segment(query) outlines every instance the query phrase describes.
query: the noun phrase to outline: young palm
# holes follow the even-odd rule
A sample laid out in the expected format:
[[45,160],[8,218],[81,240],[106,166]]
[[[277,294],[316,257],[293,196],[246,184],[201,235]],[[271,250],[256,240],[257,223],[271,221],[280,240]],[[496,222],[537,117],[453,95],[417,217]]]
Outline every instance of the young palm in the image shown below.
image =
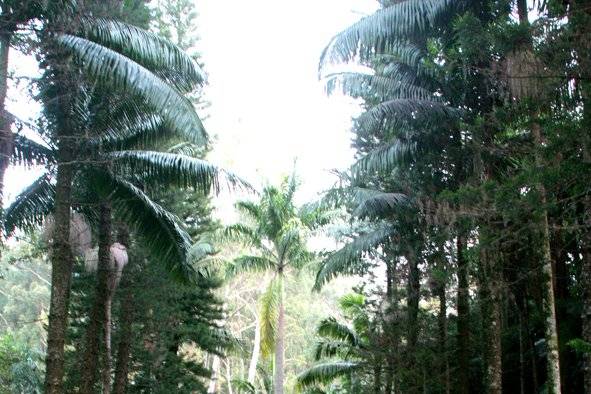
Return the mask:
[[284,377],[285,303],[284,280],[286,274],[291,270],[299,270],[314,257],[306,248],[307,235],[313,226],[312,215],[306,214],[296,208],[293,200],[297,185],[295,177],[291,176],[278,188],[271,186],[265,187],[259,202],[239,202],[235,205],[248,219],[245,224],[237,224],[227,227],[224,231],[227,237],[241,242],[248,246],[253,253],[240,256],[231,264],[231,271],[235,273],[247,271],[268,272],[273,276],[260,300],[260,311],[261,349],[263,355],[269,355],[274,351],[274,393],[284,393]]

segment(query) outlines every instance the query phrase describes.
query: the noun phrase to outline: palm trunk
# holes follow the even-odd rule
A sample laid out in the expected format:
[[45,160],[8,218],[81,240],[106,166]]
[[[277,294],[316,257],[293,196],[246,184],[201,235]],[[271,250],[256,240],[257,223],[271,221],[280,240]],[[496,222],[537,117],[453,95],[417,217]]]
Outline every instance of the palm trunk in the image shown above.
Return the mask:
[[386,360],[386,371],[385,369],[386,378],[384,392],[388,394],[392,393],[394,388],[395,374],[395,357],[398,352],[398,333],[395,326],[396,322],[397,302],[396,291],[395,287],[396,259],[386,266],[386,300],[388,304],[388,308],[387,313],[391,315],[391,321],[388,328],[390,332],[389,333],[388,338],[390,342]]
[[251,359],[249,364],[248,375],[247,379],[250,384],[254,385],[256,376],[256,369],[260,352],[260,341],[261,337],[260,328],[260,320],[258,314],[255,310],[255,335],[252,354]]
[[128,381],[129,365],[131,353],[132,335],[133,335],[132,328],[134,308],[133,307],[133,294],[130,281],[124,281],[122,286],[124,289],[124,296],[122,301],[121,316],[121,328],[120,341],[118,345],[117,356],[117,361],[115,371],[115,377],[113,387],[113,394],[123,394],[125,393]]
[[101,205],[99,228],[99,244],[98,261],[96,293],[94,303],[91,311],[89,323],[86,333],[86,348],[84,353],[81,391],[84,393],[90,393],[95,391],[94,387],[96,383],[99,355],[99,346],[101,329],[107,321],[106,308],[110,295],[109,286],[109,274],[111,270],[110,248],[111,242],[111,213],[110,206],[103,202]]
[[[542,248],[542,269],[544,276],[545,297],[544,298],[544,309],[546,316],[546,331],[548,374],[549,383],[548,386],[550,394],[557,394],[561,392],[560,365],[555,301],[554,278],[551,255],[549,226],[548,221],[548,214],[546,206],[547,202],[546,191],[544,185],[539,181],[536,186],[541,198],[542,214],[541,222]],[[534,141],[538,147],[543,147],[543,142],[541,128],[539,123],[535,120],[532,125],[532,133]],[[538,151],[535,156],[537,166],[540,167],[544,164],[540,153]]]
[[104,310],[105,315],[104,326],[104,344],[103,363],[102,380],[103,390],[103,394],[110,394],[111,384],[112,359],[111,354],[111,315],[112,297],[112,293],[109,293],[105,301]]
[[283,277],[283,273],[279,272],[280,290],[279,307],[278,316],[275,349],[274,370],[274,380],[273,384],[274,388],[274,394],[283,394],[284,390],[283,386],[284,380],[284,343],[285,319],[284,300]]
[[409,265],[407,292],[408,290],[407,309],[407,325],[408,348],[410,353],[409,356],[414,357],[414,351],[418,338],[418,331],[417,327],[418,319],[418,311],[420,295],[420,274],[418,266],[419,260],[414,250],[410,250],[406,256]]
[[[5,172],[8,167],[12,150],[13,142],[12,133],[10,129],[11,124],[11,120],[6,110],[5,104],[7,95],[8,83],[8,69],[10,42],[12,36],[12,32],[3,32],[0,36],[0,206],[2,206],[3,198]],[[3,218],[0,224],[3,224]]]
[[470,389],[469,382],[469,344],[470,340],[469,315],[469,298],[468,263],[465,257],[465,239],[463,234],[458,234],[456,241],[457,251],[457,278],[458,282],[457,293],[457,327],[458,335],[457,339],[458,345],[458,385],[457,390],[458,394],[468,394]]
[[54,218],[55,223],[51,253],[52,270],[50,307],[48,323],[47,340],[46,371],[44,389],[45,394],[63,394],[64,358],[64,348],[67,325],[71,277],[74,259],[69,242],[70,224],[71,191],[73,174],[72,159],[72,153],[69,141],[63,139],[58,142],[59,163],[57,171]]
[[212,394],[217,393],[219,377],[220,362],[220,358],[218,355],[214,355],[211,368],[212,372],[211,380],[210,380],[207,391],[208,394]]

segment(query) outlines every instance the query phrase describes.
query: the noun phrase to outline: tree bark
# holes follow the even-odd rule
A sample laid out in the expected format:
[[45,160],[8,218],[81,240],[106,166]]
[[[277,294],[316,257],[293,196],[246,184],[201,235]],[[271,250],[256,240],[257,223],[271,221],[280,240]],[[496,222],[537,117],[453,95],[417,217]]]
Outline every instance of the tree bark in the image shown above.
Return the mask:
[[255,335],[252,354],[251,359],[249,364],[248,375],[247,379],[250,384],[254,385],[256,376],[256,369],[260,352],[260,335],[261,337],[260,328],[260,320],[258,314],[255,309],[254,313],[255,319]]
[[458,283],[457,292],[457,327],[458,335],[457,339],[458,345],[458,385],[457,390],[458,394],[468,394],[470,389],[469,380],[469,345],[470,339],[469,316],[469,292],[468,269],[468,263],[465,257],[465,237],[462,233],[458,233],[456,241],[457,253],[457,279]]
[[71,191],[73,174],[71,142],[62,138],[58,143],[59,162],[57,171],[54,218],[54,231],[51,249],[52,274],[51,279],[51,294],[47,338],[46,373],[45,377],[44,390],[46,394],[63,394],[64,358],[64,348],[67,325],[71,278],[74,259],[69,240],[70,226]]
[[109,296],[109,279],[111,268],[111,258],[110,254],[111,238],[111,211],[110,206],[106,203],[101,203],[99,222],[99,248],[98,257],[97,280],[94,303],[90,315],[88,326],[86,332],[86,346],[82,366],[83,364],[81,392],[86,393],[96,392],[94,388],[96,383],[99,357],[99,348],[101,329],[107,321],[107,316],[106,312]]
[[[11,118],[6,110],[5,102],[6,103],[8,84],[8,67],[9,61],[10,41],[13,33],[9,31],[5,31],[0,34],[0,207],[2,206],[3,198],[5,172],[9,165],[14,141],[13,140],[11,129]],[[0,223],[3,229],[3,214],[1,214],[2,219]]]
[[284,380],[284,343],[285,319],[284,300],[283,277],[283,273],[280,271],[280,293],[278,317],[275,348],[274,371],[274,380],[273,384],[274,388],[274,394],[283,394],[284,390],[283,386]]
[[488,300],[484,301],[488,303],[489,319],[489,324],[487,350],[487,379],[488,393],[493,394],[502,394],[502,345],[501,341],[502,319],[502,312],[501,308],[502,304],[502,271],[499,262],[495,253],[485,247],[481,252],[481,257],[486,268],[487,272]]
[[[132,325],[134,317],[133,298],[133,292],[131,288],[131,280],[126,280],[124,276],[122,286],[124,293],[121,310],[121,330],[117,353],[117,361],[115,371],[115,377],[113,387],[113,394],[124,394],[128,383],[129,365],[131,354],[132,334]],[[129,274],[129,263],[127,272]]]
[[437,295],[439,302],[438,325],[438,337],[440,355],[439,360],[441,365],[440,369],[441,379],[441,386],[445,388],[446,394],[449,394],[451,389],[450,384],[450,377],[449,364],[447,354],[447,308],[446,289],[446,285],[444,281],[437,284]]
[[[545,279],[543,284],[545,288],[544,309],[546,316],[546,334],[549,389],[549,393],[557,394],[561,392],[561,382],[558,337],[556,314],[554,282],[550,244],[550,237],[548,220],[547,201],[545,186],[540,182],[535,185],[541,198],[542,214],[540,226],[542,240],[542,271]],[[543,140],[541,128],[539,122],[534,121],[531,128],[532,134],[535,144],[539,147],[543,147]],[[540,168],[543,164],[543,159],[540,153],[536,152],[535,156],[536,164]]]

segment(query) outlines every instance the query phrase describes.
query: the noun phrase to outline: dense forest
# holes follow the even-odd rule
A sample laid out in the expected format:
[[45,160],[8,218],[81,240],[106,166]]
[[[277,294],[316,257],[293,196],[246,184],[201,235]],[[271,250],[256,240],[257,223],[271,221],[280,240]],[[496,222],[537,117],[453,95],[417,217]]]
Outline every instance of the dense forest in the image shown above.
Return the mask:
[[[341,135],[350,138],[354,156],[349,167],[332,169],[333,186],[304,201],[298,196],[308,179],[299,175],[297,162],[277,180],[245,178],[241,169],[212,163],[208,158],[217,141],[206,129],[212,104],[204,92],[209,84],[207,60],[199,51],[199,0],[0,0],[0,195],[5,203],[0,215],[0,394],[7,393],[332,393],[436,394],[503,393],[591,393],[591,0],[378,0],[375,10],[333,35],[317,58],[317,79],[328,96],[347,96],[360,108]],[[41,108],[32,121],[11,113],[10,107],[19,102]],[[5,175],[15,167],[36,177],[32,183],[13,185]],[[36,64],[37,75],[15,74],[24,58]],[[230,223],[216,212],[233,203]],[[234,58],[236,73],[241,73],[241,62],[258,60]]]

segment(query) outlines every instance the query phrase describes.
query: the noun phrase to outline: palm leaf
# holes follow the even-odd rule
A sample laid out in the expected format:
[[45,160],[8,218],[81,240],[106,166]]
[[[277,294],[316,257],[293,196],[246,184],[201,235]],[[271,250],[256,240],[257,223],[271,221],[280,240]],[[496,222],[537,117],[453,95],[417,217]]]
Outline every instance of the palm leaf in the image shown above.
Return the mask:
[[380,9],[373,14],[363,18],[343,31],[334,36],[321,55],[320,66],[321,70],[327,63],[344,62],[352,61],[357,55],[360,59],[369,59],[377,53],[386,53],[395,51],[402,37],[411,37],[425,32],[435,24],[439,16],[448,9],[455,0],[405,0],[386,8]]
[[259,235],[256,230],[246,225],[238,223],[225,227],[222,232],[222,238],[225,240],[237,241],[242,243],[246,245],[257,247],[262,247],[262,241]]
[[93,184],[111,199],[114,212],[118,219],[130,225],[143,239],[151,255],[166,266],[171,276],[185,283],[191,283],[195,278],[196,271],[190,263],[188,256],[191,245],[191,239],[181,226],[179,219],[154,202],[142,191],[132,184],[122,179],[115,177],[102,176],[97,173],[93,178]]
[[235,258],[229,269],[229,274],[232,276],[242,272],[264,272],[274,270],[277,268],[276,263],[272,260],[268,258],[263,256],[258,256],[245,255]]
[[150,105],[153,109],[159,111],[172,128],[192,141],[200,143],[206,143],[208,138],[205,130],[190,101],[184,97],[174,88],[144,67],[121,54],[86,39],[70,35],[61,35],[56,39],[61,45],[73,52],[86,72],[94,79],[108,87],[118,90],[123,93],[142,96]]
[[363,270],[362,258],[370,251],[373,250],[388,240],[395,232],[394,226],[383,224],[371,232],[359,235],[354,240],[332,254],[322,262],[321,268],[317,274],[315,283],[314,290],[319,291],[322,286],[337,276],[342,275],[361,274]]
[[45,165],[55,162],[55,158],[54,151],[50,148],[36,142],[22,135],[17,134],[13,134],[14,139],[12,153],[10,159],[12,165],[24,165],[28,166],[33,165]]
[[4,228],[7,235],[11,235],[17,228],[27,231],[33,230],[36,226],[41,225],[45,217],[52,212],[54,204],[55,187],[51,182],[52,178],[50,174],[44,174],[35,181],[18,195],[13,203],[5,210],[4,224]]
[[372,193],[362,198],[353,213],[353,215],[361,218],[383,218],[392,214],[396,208],[408,206],[409,200],[407,195],[400,193],[389,193],[373,190]]
[[419,125],[423,128],[440,126],[441,122],[457,116],[459,112],[455,109],[451,108],[435,99],[420,99],[396,98],[376,105],[359,116],[356,120],[357,126],[367,131],[374,131],[381,130],[385,125],[388,127],[398,127],[410,123]]
[[389,144],[385,145],[373,150],[353,164],[352,171],[355,177],[362,177],[366,174],[381,173],[387,173],[393,171],[395,167],[409,162],[415,154],[416,150],[416,143],[396,139]]
[[261,352],[264,358],[273,354],[276,335],[276,326],[279,314],[279,308],[283,289],[282,288],[282,278],[277,275],[269,284],[265,292],[260,299],[260,314],[261,346]]
[[207,161],[178,154],[154,151],[130,151],[118,151],[107,154],[108,158],[113,160],[113,168],[116,173],[139,178],[145,183],[154,182],[158,185],[171,184],[183,187],[191,187],[206,193],[212,190],[217,193],[221,190],[221,186],[225,186],[229,189],[240,187],[252,189],[250,185],[235,175],[227,171],[209,163]]
[[168,40],[158,35],[128,24],[117,21],[99,18],[88,18],[83,20],[81,27],[85,38],[118,52],[155,73],[182,90],[189,91],[199,84],[205,83],[205,75],[191,57],[178,47]]
[[329,383],[339,377],[348,375],[361,367],[361,364],[356,362],[340,361],[334,361],[316,365],[301,373],[297,378],[297,389],[302,390],[316,385]]
[[318,335],[322,337],[334,339],[346,342],[351,346],[354,347],[358,346],[359,342],[357,335],[353,330],[353,329],[339,322],[335,318],[331,317],[321,321],[317,329]]

